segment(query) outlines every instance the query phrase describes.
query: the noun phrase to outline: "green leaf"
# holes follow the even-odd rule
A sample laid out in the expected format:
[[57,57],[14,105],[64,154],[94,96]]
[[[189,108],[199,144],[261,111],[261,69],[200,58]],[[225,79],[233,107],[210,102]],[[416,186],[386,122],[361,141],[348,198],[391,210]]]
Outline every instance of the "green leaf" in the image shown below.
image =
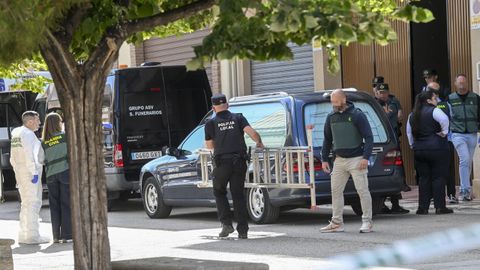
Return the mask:
[[149,3],[146,3],[138,7],[137,12],[137,13],[139,17],[143,17],[152,16],[154,11],[154,10],[153,6]]
[[188,71],[192,71],[200,69],[203,67],[203,64],[201,60],[197,58],[191,60],[186,63],[186,67]]
[[318,19],[317,19],[311,15],[305,15],[304,18],[306,27],[309,29],[310,29],[314,28],[318,26]]

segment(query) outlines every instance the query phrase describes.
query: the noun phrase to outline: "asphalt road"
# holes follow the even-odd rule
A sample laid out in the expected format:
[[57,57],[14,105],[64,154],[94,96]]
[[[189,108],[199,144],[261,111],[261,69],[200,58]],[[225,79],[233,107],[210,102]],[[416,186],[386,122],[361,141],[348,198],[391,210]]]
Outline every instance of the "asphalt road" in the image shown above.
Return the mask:
[[[294,210],[282,213],[277,223],[268,225],[250,225],[250,231],[251,239],[244,241],[232,241],[218,240],[215,236],[219,227],[215,210],[210,208],[178,208],[173,210],[171,216],[166,219],[150,219],[145,213],[140,199],[134,199],[127,202],[117,204],[113,211],[109,213],[109,228],[143,229],[166,232],[165,241],[176,242],[176,246],[187,252],[226,252],[234,257],[246,254],[270,256],[284,256],[302,259],[319,259],[324,260],[340,254],[352,254],[364,250],[369,250],[382,246],[390,245],[395,241],[413,238],[455,227],[462,227],[480,221],[480,209],[469,208],[458,210],[452,215],[437,215],[419,216],[412,213],[404,215],[379,215],[374,217],[374,232],[367,234],[358,233],[361,221],[347,206],[345,210],[345,233],[327,234],[321,234],[318,229],[327,224],[330,217],[330,209],[326,207],[316,211],[304,210]],[[428,260],[418,264],[403,266],[412,269],[480,269],[480,250],[477,249]],[[0,205],[0,220],[18,220],[19,204],[12,199]],[[201,237],[215,241],[188,241],[189,232],[201,230]],[[44,206],[41,212],[42,222],[49,222],[48,202],[44,200]],[[187,240],[183,243],[178,238],[179,234],[185,236]],[[171,235],[177,239],[169,239],[168,235]]]

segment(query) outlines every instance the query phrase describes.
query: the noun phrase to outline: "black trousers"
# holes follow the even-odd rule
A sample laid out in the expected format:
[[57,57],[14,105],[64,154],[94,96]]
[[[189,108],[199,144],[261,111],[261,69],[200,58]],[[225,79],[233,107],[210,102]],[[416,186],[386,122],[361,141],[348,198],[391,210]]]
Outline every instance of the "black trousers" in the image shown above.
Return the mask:
[[47,183],[49,195],[49,205],[51,217],[53,238],[56,239],[64,239],[68,240],[72,239],[71,211],[70,202],[69,177],[69,171],[66,171],[52,176],[47,179]]
[[213,188],[216,201],[218,216],[222,224],[228,225],[232,225],[232,214],[227,197],[227,184],[230,183],[230,192],[232,196],[234,209],[235,218],[237,221],[237,231],[240,233],[244,233],[248,232],[248,214],[246,206],[246,202],[244,192],[244,186],[247,168],[246,161],[240,158],[229,158],[227,159],[216,159],[216,167],[213,172],[214,179],[213,180]]
[[446,181],[447,194],[448,196],[453,195],[451,196],[456,197],[455,175],[455,164],[454,160],[455,150],[453,143],[449,141],[449,151],[448,155],[449,163],[449,172]]
[[419,209],[428,209],[430,205],[430,201],[433,196],[434,199],[434,204],[435,208],[444,208],[446,204],[445,201],[445,187],[446,179],[449,174],[449,165],[450,159],[448,158],[449,150],[445,149],[446,150],[414,150],[414,157],[415,167],[419,177]]

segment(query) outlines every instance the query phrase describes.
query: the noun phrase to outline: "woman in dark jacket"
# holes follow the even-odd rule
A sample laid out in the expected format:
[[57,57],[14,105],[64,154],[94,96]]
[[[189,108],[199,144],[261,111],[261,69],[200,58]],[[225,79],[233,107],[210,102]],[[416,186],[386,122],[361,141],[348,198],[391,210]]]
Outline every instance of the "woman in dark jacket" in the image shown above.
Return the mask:
[[448,158],[449,148],[447,136],[449,128],[449,118],[442,110],[437,108],[437,95],[432,91],[425,91],[417,95],[413,111],[410,115],[407,124],[407,134],[411,148],[414,150],[414,157],[415,167],[419,176],[419,205],[416,213],[422,215],[428,214],[431,198],[434,197],[434,205],[436,209],[436,214],[444,214],[453,213],[453,210],[446,208],[445,193],[445,184],[446,178],[449,174],[449,160]]
[[62,119],[60,115],[55,113],[51,113],[47,115],[43,129],[42,146],[45,152],[46,177],[49,194],[49,202],[54,243],[66,243],[72,241],[71,215],[69,183],[69,167],[67,157],[67,149],[65,133],[62,130]]

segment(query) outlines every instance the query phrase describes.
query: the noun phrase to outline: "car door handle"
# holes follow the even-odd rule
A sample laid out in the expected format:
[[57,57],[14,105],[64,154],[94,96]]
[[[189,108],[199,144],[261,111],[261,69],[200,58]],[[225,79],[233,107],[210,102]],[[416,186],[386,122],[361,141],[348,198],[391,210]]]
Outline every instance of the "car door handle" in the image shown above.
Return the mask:
[[192,166],[196,166],[197,162],[198,161],[192,161],[188,163],[190,164],[188,165]]

